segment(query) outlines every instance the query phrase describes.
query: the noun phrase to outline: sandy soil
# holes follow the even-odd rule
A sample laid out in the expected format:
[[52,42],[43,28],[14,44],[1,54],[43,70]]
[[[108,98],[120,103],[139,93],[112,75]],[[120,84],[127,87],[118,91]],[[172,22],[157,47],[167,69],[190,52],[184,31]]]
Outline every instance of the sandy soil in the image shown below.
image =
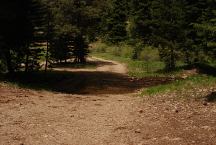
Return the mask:
[[[126,76],[127,68],[118,62],[108,61],[92,58],[95,61],[100,61],[99,65],[95,70],[85,69],[80,70],[65,68],[58,69],[58,71],[67,71],[77,75],[73,78],[58,82],[62,88],[67,87],[67,89],[56,90],[55,92],[43,90],[39,91],[27,89],[11,86],[6,83],[0,84],[0,144],[3,145],[193,145],[216,145],[216,103],[204,103],[202,101],[186,100],[176,100],[174,95],[166,94],[158,96],[140,98],[137,93],[139,89],[167,81],[163,79],[148,78],[139,81],[135,81]],[[88,81],[82,85],[79,91],[65,91],[70,89],[68,86],[74,82],[83,81],[82,77]]]
[[53,69],[53,70],[62,71],[78,72],[82,71],[87,72],[108,72],[117,73],[122,75],[126,75],[127,73],[127,69],[126,65],[119,63],[118,62],[109,60],[110,61],[100,58],[94,57],[90,57],[86,60],[89,62],[91,62],[95,64],[96,65],[97,65],[96,69],[86,69],[80,68],[82,69],[76,69],[68,67],[54,68]]

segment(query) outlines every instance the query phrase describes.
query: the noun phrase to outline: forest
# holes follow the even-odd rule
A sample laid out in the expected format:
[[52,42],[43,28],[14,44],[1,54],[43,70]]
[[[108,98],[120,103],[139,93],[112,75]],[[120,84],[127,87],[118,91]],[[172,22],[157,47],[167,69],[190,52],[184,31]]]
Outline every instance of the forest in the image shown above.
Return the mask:
[[124,42],[132,47],[130,59],[137,59],[142,48],[150,46],[159,51],[160,60],[164,62],[166,69],[171,70],[175,68],[177,60],[181,60],[187,64],[192,65],[200,63],[212,63],[215,59],[215,22],[215,0],[184,1],[176,0],[155,0],[151,1],[139,0],[130,1],[122,0],[104,0],[55,0],[51,1],[47,0],[26,0],[22,1],[1,1],[1,11],[0,15],[1,25],[0,29],[1,71],[12,72],[23,70],[27,71],[39,70],[42,58],[49,62],[61,62],[73,58],[76,63],[85,63],[85,59],[89,52],[89,44],[98,41],[111,45],[119,45]]
[[91,145],[95,144],[108,145],[112,144],[139,145],[151,144],[160,145],[165,145],[169,144],[176,145],[184,144],[205,145],[215,144],[216,140],[216,44],[216,0],[210,0],[83,0],[0,0],[0,144],[54,144]]

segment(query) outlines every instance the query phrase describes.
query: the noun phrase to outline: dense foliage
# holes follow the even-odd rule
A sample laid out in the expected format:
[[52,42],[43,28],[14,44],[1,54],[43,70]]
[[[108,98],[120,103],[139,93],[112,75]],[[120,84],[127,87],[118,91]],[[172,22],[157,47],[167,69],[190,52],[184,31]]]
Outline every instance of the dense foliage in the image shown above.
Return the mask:
[[137,59],[141,52],[139,47],[148,46],[152,46],[159,51],[160,58],[164,61],[167,69],[174,69],[176,65],[176,61],[180,59],[190,65],[215,60],[216,50],[216,39],[215,35],[216,31],[216,12],[215,8],[216,4],[215,0],[154,0],[150,1],[146,0],[57,0],[18,0],[10,1],[4,0],[0,2],[0,68],[10,72],[21,70],[30,71],[39,69],[43,64],[41,60],[45,55],[46,61],[46,67],[48,62],[65,62],[69,59],[73,59],[77,63],[84,63],[89,52],[88,47],[91,42],[99,40],[106,43],[112,44],[117,46],[123,42],[134,47],[134,51],[132,51],[132,58]]
[[10,1],[2,0],[0,6],[0,50],[1,54],[0,58],[2,63],[6,65],[9,72],[13,72],[21,68],[21,64],[26,64],[26,70],[31,69],[30,66],[35,67],[34,68],[39,66],[35,59],[38,59],[40,51],[40,46],[42,38],[41,33],[42,35],[43,21],[44,19],[42,14],[43,12],[43,7],[36,1],[31,0],[15,1]]

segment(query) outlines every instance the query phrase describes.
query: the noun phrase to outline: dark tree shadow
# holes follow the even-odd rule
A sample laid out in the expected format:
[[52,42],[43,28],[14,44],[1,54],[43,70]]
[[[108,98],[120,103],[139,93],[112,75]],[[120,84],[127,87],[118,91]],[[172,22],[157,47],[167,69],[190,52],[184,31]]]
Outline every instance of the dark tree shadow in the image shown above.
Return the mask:
[[216,102],[216,92],[212,92],[212,93],[206,96],[205,98],[207,102]]
[[170,83],[172,80],[168,78],[162,77],[152,77],[144,78],[140,80],[133,80],[127,76],[115,73],[105,72],[80,72],[54,71],[50,71],[45,74],[44,72],[40,72],[28,74],[22,73],[16,73],[16,74],[2,77],[1,81],[5,81],[17,84],[21,87],[33,89],[38,90],[45,90],[58,92],[72,94],[118,94],[131,93],[135,91],[144,87],[149,87],[164,84]]

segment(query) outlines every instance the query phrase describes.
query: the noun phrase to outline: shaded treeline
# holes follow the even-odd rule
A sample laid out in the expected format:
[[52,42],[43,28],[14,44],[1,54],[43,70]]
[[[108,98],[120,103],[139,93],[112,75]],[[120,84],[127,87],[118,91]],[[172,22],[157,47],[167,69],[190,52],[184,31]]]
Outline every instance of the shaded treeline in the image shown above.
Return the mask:
[[[143,45],[152,46],[159,50],[161,59],[165,62],[167,70],[175,68],[176,62],[180,58],[190,65],[197,63],[215,60],[215,52],[216,14],[215,9],[216,5],[214,0],[154,0],[150,1],[146,0],[57,0],[15,0],[11,1],[3,0],[0,4],[0,69],[10,72],[21,70],[30,71],[39,69],[46,59],[46,66],[50,62],[65,62],[69,59],[73,59],[75,63],[84,63],[88,52],[89,43],[93,41],[101,40],[106,43],[111,43],[117,45],[123,41],[133,46],[137,43],[142,43]],[[136,59],[137,53],[140,53],[138,48],[134,47],[134,54],[133,58]]]
[[95,37],[95,31],[98,20],[97,3],[94,1],[82,0],[84,1],[74,0],[25,0],[21,1],[17,0],[9,1],[4,0],[0,2],[0,51],[1,53],[0,58],[1,70],[8,72],[13,72],[23,70],[27,72],[40,69],[44,65],[46,70],[49,62],[61,62],[73,58],[75,63],[85,63],[86,56],[88,53],[88,43],[92,41]]
[[25,69],[27,71],[31,69],[37,68],[40,64],[36,61],[40,58],[40,52],[42,51],[40,43],[44,40],[43,36],[41,32],[45,32],[42,29],[44,19],[42,15],[43,11],[42,7],[39,2],[29,0],[17,1],[10,1],[2,0],[0,6],[0,53],[1,51],[0,59],[2,67],[4,65],[8,67],[4,68],[11,72],[13,72],[20,69],[22,64],[26,65]]
[[[120,1],[116,0],[109,0],[112,4],[104,17],[105,20],[103,30],[106,32],[104,36],[105,40],[114,43],[118,43],[125,39],[127,44],[128,43],[133,45],[140,42],[145,46],[153,46],[159,50],[160,56],[165,63],[167,69],[174,69],[176,65],[176,61],[180,59],[190,65],[215,60],[216,44],[215,40],[216,28],[216,0],[142,0],[129,0],[131,1],[123,0]],[[139,48],[134,47],[134,59],[139,52]]]

